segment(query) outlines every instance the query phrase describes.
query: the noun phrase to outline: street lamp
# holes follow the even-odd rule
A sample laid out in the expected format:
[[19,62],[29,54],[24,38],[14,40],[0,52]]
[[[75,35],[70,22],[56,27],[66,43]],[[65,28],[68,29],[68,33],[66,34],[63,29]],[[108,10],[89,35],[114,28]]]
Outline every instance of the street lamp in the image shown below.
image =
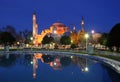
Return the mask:
[[30,37],[31,42],[33,39],[33,37]]
[[71,43],[73,43],[73,40],[71,40]]
[[91,36],[92,40],[91,42],[95,49],[95,34],[94,36],[95,32],[94,30],[91,30],[91,34],[92,38]]
[[34,37],[30,37],[31,43],[31,50],[32,50],[33,38]]
[[91,33],[94,34],[96,32],[93,30],[91,30]]
[[86,33],[85,35],[86,41],[86,52],[87,50],[87,46],[88,42],[89,34]]
[[91,31],[92,40],[94,40],[94,36],[93,38],[95,32],[96,31],[92,30]]
[[20,43],[21,42],[17,42],[17,47],[19,47]]

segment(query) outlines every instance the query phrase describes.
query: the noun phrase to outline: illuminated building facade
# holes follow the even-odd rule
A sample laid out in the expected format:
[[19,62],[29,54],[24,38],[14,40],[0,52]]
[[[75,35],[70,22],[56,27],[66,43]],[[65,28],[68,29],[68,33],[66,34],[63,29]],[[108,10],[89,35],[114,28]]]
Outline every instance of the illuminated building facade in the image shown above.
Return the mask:
[[41,34],[38,34],[38,29],[37,18],[35,13],[33,13],[33,45],[34,43],[37,47],[39,43],[40,45],[45,35],[50,34],[55,34],[60,36],[64,34],[64,33],[68,31],[68,27],[66,27],[63,23],[59,22],[53,23],[49,28],[49,29],[42,30]]
[[60,55],[55,54],[57,55],[53,55],[38,53],[40,54],[34,54],[33,56],[32,63],[31,63],[33,66],[33,73],[32,74],[34,79],[36,79],[38,70],[41,70],[41,66],[43,65],[38,63],[41,62],[45,64],[47,64],[55,70],[65,70],[63,68],[67,66],[71,66],[71,64],[75,66],[79,66],[78,67],[82,72],[86,72],[90,70],[89,69],[88,66],[89,68],[89,63],[87,58],[83,58],[75,56],[62,56],[59,54]]
[[[42,30],[40,34],[38,34],[38,26],[36,13],[33,13],[33,45],[34,43],[37,47],[40,43],[41,44],[42,41],[45,35],[49,34],[53,36],[51,37],[55,38],[53,39],[57,41],[54,41],[59,43],[59,41],[62,35],[67,32],[69,31],[68,27],[63,24],[64,23],[58,22],[54,23],[47,29]],[[74,44],[80,45],[84,45],[85,40],[84,42],[85,38],[84,37],[86,33],[84,29],[84,20],[82,16],[81,27],[82,27],[81,30],[80,29],[77,33],[76,28],[77,27],[74,27],[72,32],[70,34],[71,40],[73,43]]]
[[85,37],[86,32],[84,28],[84,20],[82,16],[81,27],[83,28],[77,32],[76,29],[75,25],[73,28],[73,31],[71,33],[71,39],[73,44],[79,45],[81,45],[79,46],[84,45],[84,39],[85,41],[84,35]]
[[73,30],[71,33],[71,37],[70,35],[71,39],[72,44],[78,44],[78,34],[76,30],[76,27],[74,25]]

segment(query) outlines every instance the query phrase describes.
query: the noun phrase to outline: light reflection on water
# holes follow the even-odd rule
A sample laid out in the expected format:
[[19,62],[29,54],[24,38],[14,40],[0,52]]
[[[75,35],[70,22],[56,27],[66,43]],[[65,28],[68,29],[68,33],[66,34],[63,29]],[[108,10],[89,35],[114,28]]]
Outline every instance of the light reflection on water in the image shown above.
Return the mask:
[[80,69],[82,72],[86,72],[90,70],[89,69],[87,65],[87,60],[88,62],[87,58],[82,58],[74,56],[69,56],[69,57],[57,55],[58,56],[52,55],[46,55],[48,54],[42,55],[41,53],[39,54],[34,54],[32,58],[33,58],[31,62],[32,65],[33,63],[33,78],[36,78],[36,72],[38,68],[38,60],[42,60],[40,61],[47,64],[55,70],[62,70],[63,67],[68,66],[72,63],[72,64],[77,65],[78,65]]
[[44,82],[120,82],[120,75],[108,67],[104,65],[97,61],[84,58],[77,56],[70,55],[68,56],[60,54],[60,55],[53,54],[53,55],[38,53],[40,54],[32,54],[34,55],[26,54],[8,54],[0,55],[0,82],[41,82],[39,81]]

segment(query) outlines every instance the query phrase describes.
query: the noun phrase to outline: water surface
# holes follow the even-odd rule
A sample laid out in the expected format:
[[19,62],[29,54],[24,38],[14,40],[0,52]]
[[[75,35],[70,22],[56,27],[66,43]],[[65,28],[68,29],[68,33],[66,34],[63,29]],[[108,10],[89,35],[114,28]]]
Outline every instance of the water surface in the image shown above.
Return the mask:
[[56,55],[58,54],[51,54],[53,55],[38,53],[40,54],[1,54],[0,57],[0,82],[120,82],[120,75],[115,71],[114,70],[98,61],[85,58],[83,58],[79,56],[67,55],[63,54]]

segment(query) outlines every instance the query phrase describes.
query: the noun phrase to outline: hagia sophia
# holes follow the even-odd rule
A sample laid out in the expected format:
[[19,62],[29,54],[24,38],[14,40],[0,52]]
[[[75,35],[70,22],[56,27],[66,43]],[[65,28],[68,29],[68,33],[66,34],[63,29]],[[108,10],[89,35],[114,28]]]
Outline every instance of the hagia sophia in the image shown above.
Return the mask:
[[32,18],[33,22],[33,42],[36,46],[40,44],[41,44],[42,41],[45,35],[49,34],[53,34],[52,35],[54,38],[55,40],[55,36],[53,35],[58,35],[56,36],[60,38],[62,35],[63,35],[68,32],[70,33],[71,41],[72,39],[73,44],[77,44],[82,43],[82,42],[84,38],[84,36],[86,32],[84,28],[84,20],[82,16],[81,27],[82,27],[81,30],[80,30],[77,32],[75,27],[74,26],[72,31],[70,31],[69,27],[65,26],[64,24],[60,22],[56,22],[54,23],[47,29],[42,30],[42,31],[39,35],[38,32],[38,26],[36,13],[33,13],[33,20]]

